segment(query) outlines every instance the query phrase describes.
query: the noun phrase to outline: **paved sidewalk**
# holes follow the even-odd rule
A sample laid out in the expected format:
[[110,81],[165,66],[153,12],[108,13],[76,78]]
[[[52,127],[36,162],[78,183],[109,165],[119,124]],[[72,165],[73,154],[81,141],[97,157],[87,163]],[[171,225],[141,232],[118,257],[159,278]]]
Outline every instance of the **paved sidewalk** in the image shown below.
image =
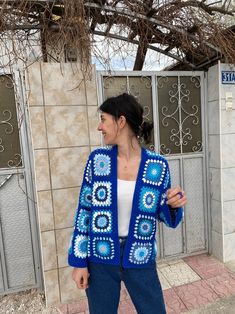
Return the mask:
[[[162,286],[167,309],[167,314],[190,313],[212,313],[235,314],[235,261],[225,265],[214,258],[205,254],[194,256],[168,262],[158,262],[158,273]],[[80,302],[62,305],[58,307],[62,314],[89,314],[87,300],[83,298]],[[121,298],[119,308],[119,314],[132,314],[136,313],[129,296],[124,286],[122,287]]]

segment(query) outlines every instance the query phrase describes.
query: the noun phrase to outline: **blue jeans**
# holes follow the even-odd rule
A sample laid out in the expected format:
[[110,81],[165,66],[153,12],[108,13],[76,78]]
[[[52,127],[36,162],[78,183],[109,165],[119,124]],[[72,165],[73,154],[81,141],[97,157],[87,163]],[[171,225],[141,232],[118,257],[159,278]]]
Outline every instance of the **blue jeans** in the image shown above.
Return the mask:
[[[120,266],[101,264],[89,262],[88,267],[90,275],[89,280],[89,286],[86,290],[87,298],[88,296],[89,310],[90,314],[117,314],[119,305],[121,285],[121,281],[123,281],[134,305],[138,314],[164,314],[166,313],[162,290],[158,276],[155,262],[147,268],[124,268],[120,265]],[[125,240],[120,244],[121,252],[121,260],[125,244]]]

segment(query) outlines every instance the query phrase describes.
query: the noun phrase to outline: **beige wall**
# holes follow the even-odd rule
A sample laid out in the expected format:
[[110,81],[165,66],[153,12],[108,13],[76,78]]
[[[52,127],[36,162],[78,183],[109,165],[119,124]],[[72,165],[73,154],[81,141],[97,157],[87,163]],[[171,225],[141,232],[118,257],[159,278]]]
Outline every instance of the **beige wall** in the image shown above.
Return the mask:
[[84,292],[79,291],[71,279],[71,269],[67,264],[67,251],[73,227],[73,222],[84,166],[89,153],[94,147],[100,145],[100,137],[96,129],[98,121],[95,74],[94,67],[92,76],[85,80],[78,64],[35,63],[27,68],[27,90],[35,172],[35,181],[42,252],[44,281],[47,304],[66,303],[77,300],[84,297]]

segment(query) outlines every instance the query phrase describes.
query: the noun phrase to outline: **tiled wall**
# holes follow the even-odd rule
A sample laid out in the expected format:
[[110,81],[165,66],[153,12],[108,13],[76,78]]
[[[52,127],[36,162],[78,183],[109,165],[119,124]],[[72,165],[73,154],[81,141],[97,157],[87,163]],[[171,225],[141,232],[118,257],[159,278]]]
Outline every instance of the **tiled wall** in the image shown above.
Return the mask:
[[73,228],[73,222],[84,166],[90,151],[96,146],[100,145],[100,136],[96,130],[98,121],[96,86],[94,69],[91,77],[84,82],[82,73],[77,64],[35,63],[27,69],[27,89],[35,171],[35,178],[42,251],[44,280],[47,304],[66,303],[84,297],[84,293],[77,289],[71,278],[71,268],[67,266],[67,250]]
[[219,82],[219,70],[217,65],[210,68],[208,72],[208,83],[207,87],[208,97],[208,125],[209,159],[209,167],[210,189],[211,213],[211,240],[212,252],[215,256],[221,260],[223,260],[223,242],[222,219],[222,210],[221,187],[221,152],[220,147],[221,135],[220,115]]
[[[211,203],[212,237],[212,253],[222,261],[226,262],[235,258],[235,179],[235,126],[235,85],[221,84],[221,70],[235,70],[235,68],[225,64],[218,64],[209,69],[208,76],[208,120],[209,142],[209,163],[210,181]],[[233,111],[226,111],[225,106],[225,96],[226,92],[233,92]]]
[[[224,244],[224,261],[226,262],[235,259],[235,84],[231,85],[225,84],[221,84],[220,92],[221,110],[221,151],[222,163],[221,163],[223,206],[223,222]],[[233,97],[233,111],[226,111],[225,102],[226,92],[231,92]],[[220,64],[220,71],[235,71],[235,65],[232,66],[224,64]],[[221,79],[221,73],[220,76]]]

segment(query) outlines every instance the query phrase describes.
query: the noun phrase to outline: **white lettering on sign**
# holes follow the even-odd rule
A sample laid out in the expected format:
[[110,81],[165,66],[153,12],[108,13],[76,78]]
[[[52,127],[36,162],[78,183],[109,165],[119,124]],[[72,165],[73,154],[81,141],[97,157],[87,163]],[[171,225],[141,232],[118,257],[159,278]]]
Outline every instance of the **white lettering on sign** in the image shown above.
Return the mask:
[[235,84],[235,71],[222,71],[222,84]]

